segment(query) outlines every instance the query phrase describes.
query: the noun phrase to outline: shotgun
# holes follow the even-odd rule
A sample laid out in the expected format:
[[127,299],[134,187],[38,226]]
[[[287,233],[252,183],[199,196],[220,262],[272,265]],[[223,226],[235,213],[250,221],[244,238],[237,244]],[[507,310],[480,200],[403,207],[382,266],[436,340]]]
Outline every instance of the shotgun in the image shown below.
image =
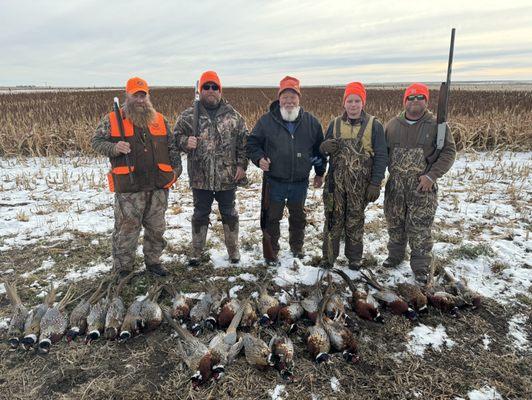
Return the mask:
[[269,209],[270,205],[270,189],[267,176],[264,172],[263,175],[261,201],[260,227],[263,233],[262,243],[263,245],[263,255],[266,260],[275,260],[276,256],[272,246],[271,239],[270,235],[267,230],[268,214]]
[[[118,124],[121,140],[125,142],[125,132],[124,130],[122,114],[121,114],[119,101],[117,97],[114,97],[114,102],[113,107],[116,119]],[[130,159],[128,154],[124,154],[124,156],[128,170],[129,179],[131,184],[134,185],[134,181]]]
[[427,167],[425,173],[426,175],[432,166],[437,160],[444,145],[447,128],[448,101],[450,89],[452,66],[454,50],[455,28],[452,28],[447,73],[446,82],[442,82],[440,86],[438,101],[437,118],[437,130],[436,147],[433,153],[427,157]]
[[[194,101],[193,108],[194,106],[193,112],[192,131],[192,135],[196,137],[200,136],[199,135],[199,110],[200,100],[199,85],[199,81],[197,80],[195,84]],[[195,152],[196,148],[192,152],[192,156],[194,157],[195,156]]]

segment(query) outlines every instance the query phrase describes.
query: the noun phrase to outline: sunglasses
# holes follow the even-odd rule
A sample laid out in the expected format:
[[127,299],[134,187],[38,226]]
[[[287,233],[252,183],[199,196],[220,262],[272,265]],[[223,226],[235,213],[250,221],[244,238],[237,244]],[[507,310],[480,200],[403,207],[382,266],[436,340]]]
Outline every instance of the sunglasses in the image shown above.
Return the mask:
[[416,95],[411,95],[407,96],[407,100],[410,101],[418,100],[419,101],[425,100],[425,96],[423,94],[420,94]]
[[216,84],[212,83],[207,83],[202,86],[202,89],[207,91],[208,90],[212,89],[213,91],[217,91],[221,88]]

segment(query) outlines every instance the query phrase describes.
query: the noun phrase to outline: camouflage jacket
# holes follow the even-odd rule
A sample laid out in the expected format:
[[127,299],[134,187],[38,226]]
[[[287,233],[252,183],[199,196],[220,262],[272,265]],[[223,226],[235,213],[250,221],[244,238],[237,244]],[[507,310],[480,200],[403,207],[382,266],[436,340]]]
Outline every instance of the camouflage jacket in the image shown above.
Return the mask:
[[[109,117],[107,114],[100,122],[96,129],[91,141],[92,147],[96,152],[110,158],[118,157],[120,154],[115,149],[115,143],[111,138],[111,129]],[[178,149],[173,144],[171,132],[169,125],[165,118],[165,123],[166,127],[168,144],[169,156],[172,167],[177,178],[182,174],[182,163],[180,153]],[[143,129],[135,126],[135,134],[143,134],[141,133],[150,134],[147,128]]]
[[198,144],[195,150],[187,150],[188,137],[192,135],[193,107],[188,108],[179,116],[174,129],[174,146],[187,154],[187,168],[191,188],[196,189],[219,191],[236,189],[236,183],[234,179],[236,173],[237,165],[247,170],[248,160],[245,149],[247,138],[249,133],[244,119],[226,100],[222,99],[213,121],[207,111],[201,103],[199,109],[198,136]]
[[[395,147],[411,148],[422,147],[425,159],[434,152],[436,148],[437,128],[436,118],[428,109],[420,120],[413,124],[409,124],[406,119],[404,110],[397,116],[391,119],[386,125],[385,130],[385,134],[390,160],[390,165],[393,156],[392,152]],[[443,176],[452,166],[456,157],[456,148],[454,140],[448,126],[447,128],[444,145],[439,156],[430,169],[427,174],[433,181]]]

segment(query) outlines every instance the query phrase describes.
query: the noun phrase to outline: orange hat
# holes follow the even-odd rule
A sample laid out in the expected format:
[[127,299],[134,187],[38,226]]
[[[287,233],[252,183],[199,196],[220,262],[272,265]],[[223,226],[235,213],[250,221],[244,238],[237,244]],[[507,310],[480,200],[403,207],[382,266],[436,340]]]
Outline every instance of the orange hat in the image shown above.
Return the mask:
[[216,72],[214,71],[205,71],[201,76],[199,82],[199,88],[200,92],[204,83],[211,82],[216,83],[220,88],[220,93],[222,89],[222,86],[219,78]]
[[278,93],[278,97],[285,90],[290,89],[294,91],[300,96],[301,96],[300,85],[300,83],[298,79],[290,76],[285,76],[280,82],[279,90]]
[[147,82],[143,79],[138,77],[133,77],[128,80],[126,86],[126,93],[131,94],[133,94],[139,91],[144,91],[145,93],[149,93],[149,90]]
[[426,98],[427,102],[429,99],[429,91],[428,87],[424,84],[420,83],[415,83],[411,85],[405,90],[405,91],[403,99],[403,104],[405,104],[408,96],[416,94],[423,94]]
[[352,82],[347,84],[344,93],[343,100],[343,104],[345,104],[345,100],[349,95],[354,94],[359,95],[362,100],[363,105],[365,105],[366,101],[366,92],[365,88],[362,83],[358,82]]

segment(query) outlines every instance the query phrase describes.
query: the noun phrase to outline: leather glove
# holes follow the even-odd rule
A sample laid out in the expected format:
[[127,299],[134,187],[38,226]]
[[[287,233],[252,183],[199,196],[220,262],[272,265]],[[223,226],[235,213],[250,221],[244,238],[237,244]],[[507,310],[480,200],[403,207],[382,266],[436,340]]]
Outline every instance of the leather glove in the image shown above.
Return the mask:
[[367,187],[366,194],[366,200],[369,202],[373,202],[377,200],[379,198],[380,194],[380,189],[381,191],[380,185],[371,184]]
[[338,150],[339,147],[338,142],[336,139],[328,139],[321,143],[320,147],[320,151],[323,153],[331,155],[335,154]]

